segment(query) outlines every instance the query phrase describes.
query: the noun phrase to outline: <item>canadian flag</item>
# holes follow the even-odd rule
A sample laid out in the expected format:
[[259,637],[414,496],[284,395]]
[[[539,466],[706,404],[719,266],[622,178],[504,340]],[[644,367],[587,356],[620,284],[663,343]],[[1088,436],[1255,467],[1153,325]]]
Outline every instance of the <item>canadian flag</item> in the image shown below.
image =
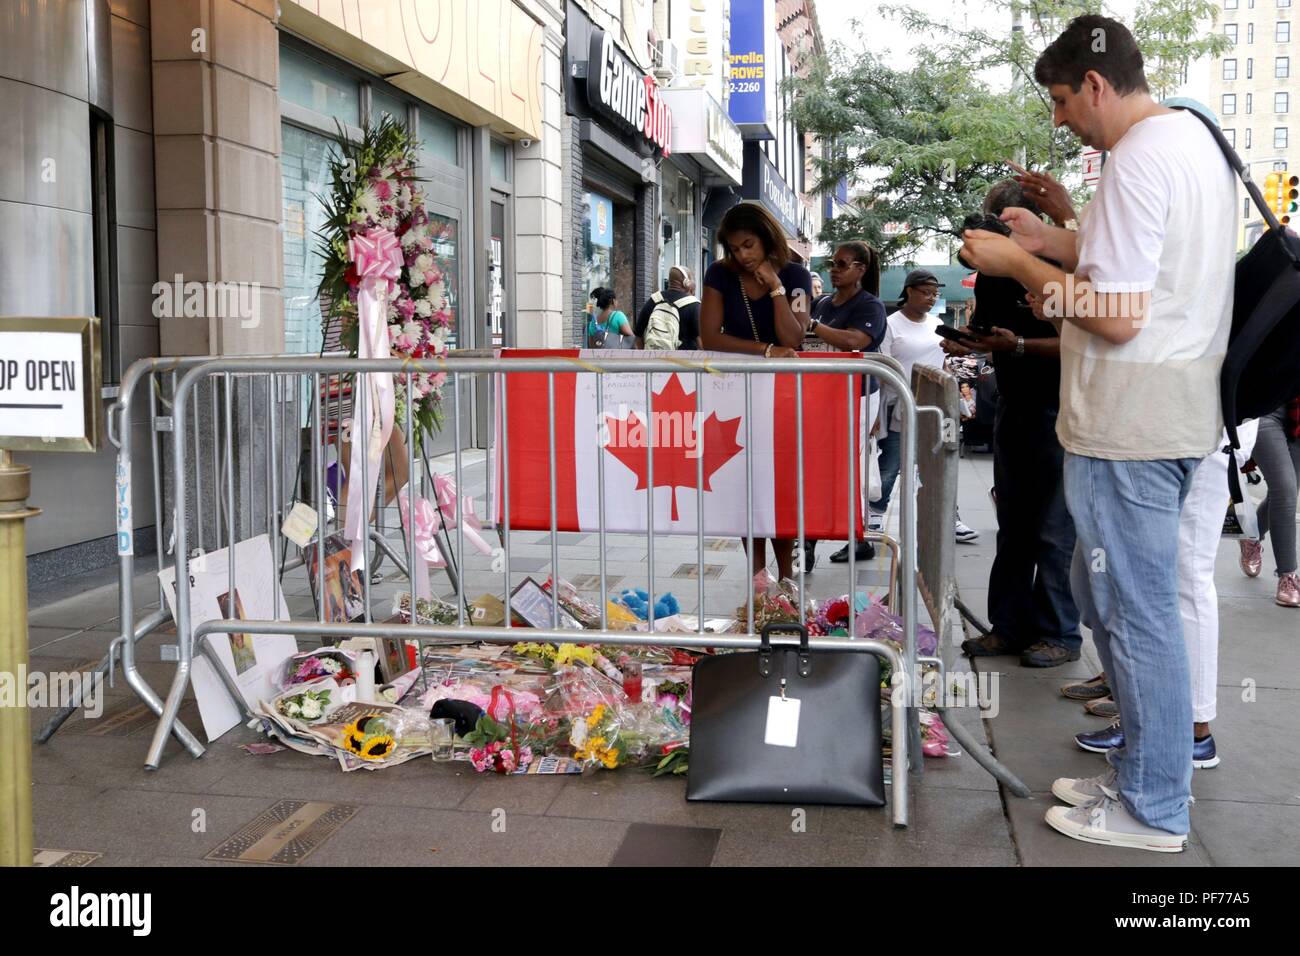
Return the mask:
[[[566,531],[598,531],[601,525],[600,470],[604,472],[604,528],[610,532],[646,532],[651,506],[655,534],[696,534],[701,513],[706,535],[745,537],[752,512],[754,537],[794,538],[798,536],[796,374],[749,375],[751,419],[746,420],[745,375],[686,371],[649,375],[654,415],[647,415],[647,374],[554,373],[555,528]],[[849,486],[849,460],[858,461],[860,375],[803,375],[804,534],[809,539],[847,540],[851,524],[856,538],[863,530],[857,488],[861,474]],[[511,530],[550,530],[551,524],[549,399],[546,373],[511,373],[496,376],[496,416],[491,469],[495,519],[500,525],[506,518],[505,483],[509,483],[508,517]],[[609,352],[578,350],[502,350],[501,358],[562,356],[574,360],[575,368],[609,359]],[[695,366],[721,354],[703,352],[661,353]],[[502,466],[502,390],[508,427],[508,469]],[[805,353],[804,360],[856,357],[850,354]],[[752,465],[752,492],[747,493],[747,471]],[[652,471],[647,449],[654,446]]]

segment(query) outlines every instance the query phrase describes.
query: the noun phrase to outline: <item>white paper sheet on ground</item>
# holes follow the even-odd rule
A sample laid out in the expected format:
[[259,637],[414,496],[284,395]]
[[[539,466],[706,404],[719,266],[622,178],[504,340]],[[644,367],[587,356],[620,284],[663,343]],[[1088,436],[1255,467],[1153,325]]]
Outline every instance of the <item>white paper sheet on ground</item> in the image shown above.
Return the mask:
[[[270,620],[289,620],[289,614],[282,589],[275,606],[273,556],[268,535],[263,534],[235,544],[235,586],[233,596],[228,585],[229,559],[227,548],[214,551],[189,562],[191,623],[195,627],[206,621],[230,618]],[[287,635],[231,635],[213,635],[209,642],[228,673],[233,676],[249,709],[256,712],[260,701],[272,699],[277,693],[272,680],[282,662],[297,651],[296,639]],[[191,677],[204,731],[210,743],[241,722],[240,712],[218,675],[196,647]],[[175,568],[166,568],[158,573],[171,614],[176,617]]]

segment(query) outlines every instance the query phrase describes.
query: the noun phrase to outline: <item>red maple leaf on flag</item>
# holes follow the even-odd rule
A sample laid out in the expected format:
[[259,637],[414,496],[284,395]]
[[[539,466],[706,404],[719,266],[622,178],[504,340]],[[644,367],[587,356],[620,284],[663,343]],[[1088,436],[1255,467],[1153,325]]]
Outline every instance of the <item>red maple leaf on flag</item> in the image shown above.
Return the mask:
[[[658,426],[654,429],[654,486],[671,488],[671,520],[679,520],[676,492],[678,487],[695,488],[697,481],[697,460],[695,396],[686,394],[677,375],[672,375],[661,391],[654,393],[653,417]],[[610,437],[604,447],[637,475],[637,491],[647,489],[648,453],[651,437],[644,424],[635,413],[629,413],[625,420],[605,415]],[[742,449],[737,440],[740,417],[722,421],[713,413],[705,420],[703,428],[703,491],[710,491],[710,477]]]

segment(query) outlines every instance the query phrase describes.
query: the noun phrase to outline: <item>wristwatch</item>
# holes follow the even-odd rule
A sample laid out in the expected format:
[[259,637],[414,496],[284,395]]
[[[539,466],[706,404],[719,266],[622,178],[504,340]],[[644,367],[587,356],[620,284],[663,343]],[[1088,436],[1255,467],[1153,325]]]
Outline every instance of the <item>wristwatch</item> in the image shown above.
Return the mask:
[[821,324],[821,320],[814,317],[810,320],[810,324],[808,328],[808,332],[813,332],[818,325]]
[[786,288],[782,285],[775,289],[770,292],[769,295],[770,298],[774,298],[778,296],[782,296],[786,295]]
[[1018,357],[1024,356],[1025,352],[1025,340],[1023,336],[1017,336],[1016,341],[1014,354]]

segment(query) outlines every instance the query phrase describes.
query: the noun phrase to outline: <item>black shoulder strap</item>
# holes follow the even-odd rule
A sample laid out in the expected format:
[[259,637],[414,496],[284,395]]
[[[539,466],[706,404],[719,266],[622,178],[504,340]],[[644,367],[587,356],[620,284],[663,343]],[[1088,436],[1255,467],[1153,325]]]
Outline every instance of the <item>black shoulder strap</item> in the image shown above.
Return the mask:
[[[1218,125],[1198,111],[1184,106],[1175,106],[1174,109],[1184,110],[1195,117],[1204,125],[1214,138],[1225,158],[1244,184],[1253,202],[1261,214],[1269,229],[1279,231],[1283,228],[1270,208],[1266,205],[1263,195],[1235,150],[1227,141]],[[1283,243],[1283,249],[1297,267],[1300,267],[1300,259],[1289,244]]]

